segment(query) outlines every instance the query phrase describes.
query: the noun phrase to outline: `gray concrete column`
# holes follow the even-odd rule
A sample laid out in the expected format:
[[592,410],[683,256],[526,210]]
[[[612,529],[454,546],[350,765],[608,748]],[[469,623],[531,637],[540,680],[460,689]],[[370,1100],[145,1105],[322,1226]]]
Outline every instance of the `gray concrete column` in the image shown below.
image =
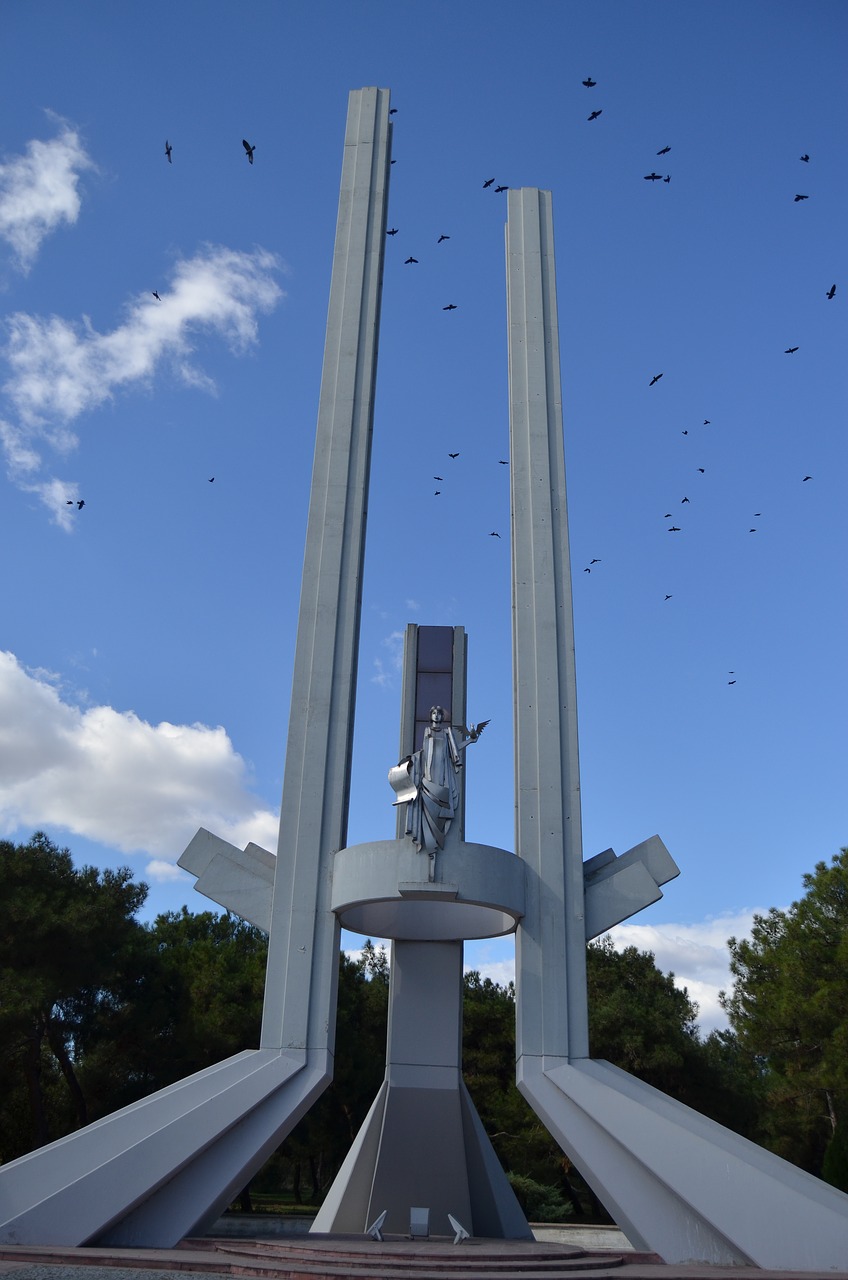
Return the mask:
[[332,856],[346,844],[365,534],[390,157],[389,91],[368,87],[351,93],[349,102],[293,678],[262,1034],[262,1047],[333,1049],[339,927],[329,904]]
[[517,853],[527,864],[526,913],[516,935],[517,1055],[583,1057],[588,1055],[583,868],[577,739],[576,692],[551,198],[548,192],[523,188],[509,192],[506,236],[511,462],[513,637]]

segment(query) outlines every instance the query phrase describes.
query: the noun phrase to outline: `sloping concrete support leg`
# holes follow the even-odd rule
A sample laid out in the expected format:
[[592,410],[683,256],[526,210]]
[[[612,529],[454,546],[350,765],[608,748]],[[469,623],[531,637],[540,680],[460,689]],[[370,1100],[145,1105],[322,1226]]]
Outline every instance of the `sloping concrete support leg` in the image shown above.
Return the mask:
[[654,1250],[668,1263],[703,1262],[720,1265],[745,1264],[781,1270],[819,1270],[843,1268],[848,1257],[848,1196],[602,1060],[524,1059],[518,1062],[518,1084],[520,1091],[636,1247]]
[[293,1127],[330,1080],[333,1071],[326,1056],[256,1050],[239,1054],[0,1168],[0,1242],[15,1244],[102,1244],[167,1248],[220,1213]]

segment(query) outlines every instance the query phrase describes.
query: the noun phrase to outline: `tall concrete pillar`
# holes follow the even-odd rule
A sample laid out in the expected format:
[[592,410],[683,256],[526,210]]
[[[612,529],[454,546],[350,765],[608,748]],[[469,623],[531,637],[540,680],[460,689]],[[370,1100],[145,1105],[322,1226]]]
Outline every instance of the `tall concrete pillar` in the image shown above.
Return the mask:
[[666,1262],[696,1261],[804,1270],[844,1267],[848,1252],[848,1197],[605,1062],[589,1059],[585,946],[603,917],[609,926],[655,899],[659,883],[678,872],[656,836],[617,859],[609,850],[582,864],[575,678],[551,200],[549,193],[527,188],[509,192],[506,239],[511,441],[514,701],[516,766],[516,851],[526,865],[524,917],[518,923],[516,946],[517,1081],[521,1092],[636,1246],[657,1251]]
[[[180,862],[209,883],[209,896],[271,930],[261,1046],[216,1065],[0,1169],[0,1240],[15,1243],[171,1246],[215,1219],[290,1131],[331,1079],[340,926],[329,904],[332,858],[345,843],[349,789],[362,576],[391,139],[388,90],[368,88],[350,93],[312,484],[277,858],[251,844],[243,852],[201,829]],[[266,910],[273,882],[273,911]]]
[[516,981],[519,1055],[588,1057],[584,897],[574,651],[551,193],[529,188],[509,192],[506,240],[510,411],[510,440],[516,824],[516,849],[528,868],[525,916],[517,936]]
[[261,1045],[332,1052],[338,960],[339,926],[329,904],[332,858],[346,843],[367,506],[390,158],[389,91],[373,88],[351,93],[346,133],[293,678]]

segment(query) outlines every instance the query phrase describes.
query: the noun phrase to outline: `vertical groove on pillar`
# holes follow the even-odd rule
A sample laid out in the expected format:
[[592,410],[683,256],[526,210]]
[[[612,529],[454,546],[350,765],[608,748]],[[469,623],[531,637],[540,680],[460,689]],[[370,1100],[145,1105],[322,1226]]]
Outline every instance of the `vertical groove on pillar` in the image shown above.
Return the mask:
[[551,201],[550,192],[523,189],[509,192],[506,236],[510,401],[516,822],[516,850],[528,865],[526,913],[518,929],[516,946],[517,1054],[582,1057],[588,1054],[582,850],[576,711],[576,690]]
[[328,316],[296,646],[262,1034],[262,1046],[333,1049],[339,928],[329,905],[332,856],[346,841],[366,519],[391,141],[388,90],[368,88],[350,93]]

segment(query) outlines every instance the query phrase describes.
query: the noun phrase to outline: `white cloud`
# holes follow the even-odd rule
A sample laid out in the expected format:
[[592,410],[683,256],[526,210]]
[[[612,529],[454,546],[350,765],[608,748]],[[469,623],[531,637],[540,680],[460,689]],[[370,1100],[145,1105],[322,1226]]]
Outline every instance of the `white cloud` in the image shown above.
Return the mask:
[[81,172],[94,167],[81,142],[78,132],[61,121],[59,136],[47,142],[36,140],[29,142],[25,153],[0,164],[0,237],[11,246],[19,267],[25,272],[29,270],[44,238],[63,222],[76,223],[80,208],[78,188]]
[[371,678],[372,682],[383,688],[390,688],[394,687],[397,675],[401,672],[403,664],[404,631],[394,631],[382,640],[381,644],[388,652],[386,659],[379,656],[374,659],[375,674]]
[[0,653],[0,829],[9,834],[21,827],[59,827],[125,853],[152,854],[150,874],[159,879],[174,874],[167,870],[201,825],[242,848],[251,840],[274,851],[279,818],[250,792],[248,770],[223,728],[201,725],[148,724],[130,711],[119,712],[105,705],[83,710],[64,700],[52,683],[24,670],[12,653]]
[[[703,1036],[729,1025],[718,999],[719,991],[732,988],[727,941],[730,937],[743,938],[749,936],[754,914],[766,914],[763,908],[746,909],[687,924],[644,925],[623,923],[611,930],[609,936],[615,948],[620,951],[629,946],[653,953],[658,968],[664,973],[673,972],[676,987],[686,990],[699,1009],[697,1021]],[[498,944],[474,943],[466,945],[466,970],[472,969],[502,986],[515,979],[514,953],[503,955],[503,938]]]
[[37,478],[43,462],[38,449],[46,447],[64,456],[77,445],[77,436],[68,425],[109,399],[118,389],[148,381],[164,361],[184,383],[214,391],[214,382],[192,364],[191,335],[210,330],[222,337],[233,352],[240,353],[257,340],[257,314],[271,310],[283,295],[273,275],[281,266],[273,254],[258,249],[250,253],[209,246],[192,258],[178,263],[170,289],[162,289],[160,302],[147,293],[135,299],[127,306],[125,320],[110,332],[98,333],[87,318],[76,324],[54,315],[46,319],[18,312],[6,320],[7,341],[3,353],[11,374],[2,388],[12,408],[12,421],[0,422],[0,439],[10,476],[22,488],[37,494],[64,528],[72,526],[66,500],[74,485],[67,481]]
[[703,921],[687,924],[644,925],[623,923],[615,927],[609,935],[617,951],[629,946],[653,953],[658,967],[664,972],[673,972],[676,987],[686,990],[699,1007],[698,1023],[704,1035],[715,1029],[727,1028],[728,1022],[718,1000],[719,992],[732,987],[727,940],[731,937],[741,938],[749,936],[754,914],[765,914],[765,908],[747,908],[740,911],[707,918]]

